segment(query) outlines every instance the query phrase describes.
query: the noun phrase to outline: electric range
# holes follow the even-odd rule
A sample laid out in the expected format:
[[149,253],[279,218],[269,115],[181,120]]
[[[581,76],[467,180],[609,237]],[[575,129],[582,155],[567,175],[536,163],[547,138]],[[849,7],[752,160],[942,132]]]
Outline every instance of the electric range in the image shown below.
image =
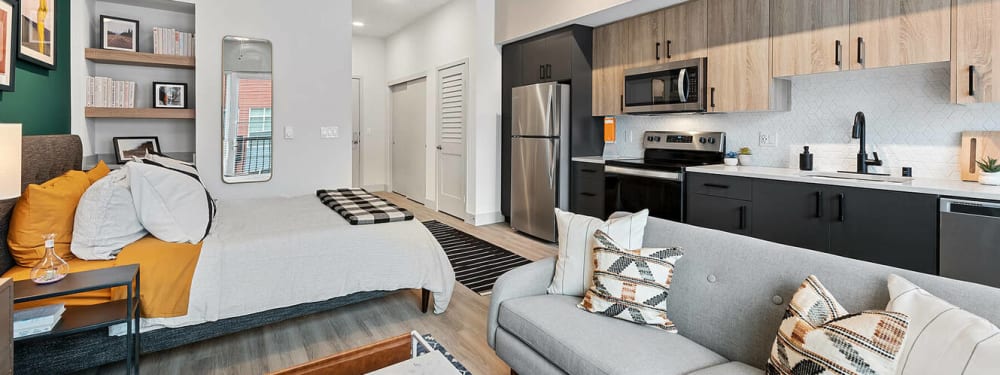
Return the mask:
[[695,132],[651,131],[643,133],[644,158],[606,160],[605,171],[609,212],[621,211],[635,212],[645,209],[650,209],[650,216],[682,222],[685,216],[685,171],[687,167],[718,164],[723,162],[726,146],[726,134],[721,132]]

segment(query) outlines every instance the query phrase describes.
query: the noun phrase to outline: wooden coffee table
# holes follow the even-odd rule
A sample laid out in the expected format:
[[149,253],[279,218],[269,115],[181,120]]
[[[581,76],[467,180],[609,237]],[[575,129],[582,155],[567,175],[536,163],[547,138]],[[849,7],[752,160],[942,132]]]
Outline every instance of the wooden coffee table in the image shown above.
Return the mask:
[[[382,375],[421,374],[432,375],[458,375],[456,368],[438,351],[431,348],[416,331],[320,359],[287,369],[272,373],[274,375],[310,375],[317,374],[340,375],[354,375],[359,374]],[[426,347],[426,354],[417,355],[419,345]]]

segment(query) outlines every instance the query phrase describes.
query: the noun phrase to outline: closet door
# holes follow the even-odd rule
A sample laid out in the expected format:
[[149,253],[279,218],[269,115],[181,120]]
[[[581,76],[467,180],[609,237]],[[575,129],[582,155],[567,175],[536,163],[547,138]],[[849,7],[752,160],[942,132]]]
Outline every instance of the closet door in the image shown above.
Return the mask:
[[426,78],[415,80],[391,86],[392,146],[392,191],[406,196],[411,199],[421,203],[425,201],[426,193],[426,110]]

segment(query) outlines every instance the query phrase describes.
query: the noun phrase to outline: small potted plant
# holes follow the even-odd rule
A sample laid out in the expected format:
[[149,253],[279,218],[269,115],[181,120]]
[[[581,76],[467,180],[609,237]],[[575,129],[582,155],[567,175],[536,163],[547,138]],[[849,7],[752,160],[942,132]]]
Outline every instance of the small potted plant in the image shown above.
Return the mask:
[[739,151],[738,160],[740,165],[745,166],[749,166],[753,164],[752,152],[749,147],[742,147]]
[[736,152],[730,151],[725,156],[724,160],[724,164],[727,166],[737,166],[739,162],[738,158],[738,154]]
[[1000,163],[997,159],[990,157],[985,157],[987,158],[977,161],[977,163],[981,171],[979,178],[979,182],[984,185],[1000,185]]

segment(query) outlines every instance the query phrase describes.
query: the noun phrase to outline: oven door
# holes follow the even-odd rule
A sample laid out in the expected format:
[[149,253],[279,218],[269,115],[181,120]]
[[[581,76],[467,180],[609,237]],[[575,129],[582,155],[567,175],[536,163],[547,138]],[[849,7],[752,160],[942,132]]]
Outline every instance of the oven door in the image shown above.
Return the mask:
[[628,212],[636,212],[649,208],[650,216],[679,222],[683,221],[683,175],[679,173],[658,171],[610,166],[605,166],[606,184],[608,191],[606,204],[609,212],[623,211]]

